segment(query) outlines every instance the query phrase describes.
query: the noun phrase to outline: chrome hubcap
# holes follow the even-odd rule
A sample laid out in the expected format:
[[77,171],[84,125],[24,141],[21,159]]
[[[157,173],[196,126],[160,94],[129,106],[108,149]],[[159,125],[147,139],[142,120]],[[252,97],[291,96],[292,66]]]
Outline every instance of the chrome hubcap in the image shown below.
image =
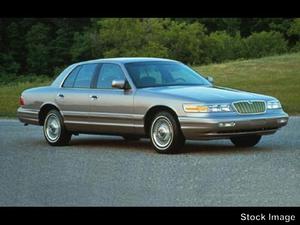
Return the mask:
[[46,127],[45,129],[48,140],[53,141],[57,140],[59,138],[61,130],[61,128],[59,120],[56,115],[50,115],[47,119],[46,123]]
[[167,118],[163,116],[157,118],[155,118],[157,119],[153,122],[151,132],[152,139],[156,147],[162,150],[166,149],[172,143],[173,137],[173,130],[172,125],[168,118]]

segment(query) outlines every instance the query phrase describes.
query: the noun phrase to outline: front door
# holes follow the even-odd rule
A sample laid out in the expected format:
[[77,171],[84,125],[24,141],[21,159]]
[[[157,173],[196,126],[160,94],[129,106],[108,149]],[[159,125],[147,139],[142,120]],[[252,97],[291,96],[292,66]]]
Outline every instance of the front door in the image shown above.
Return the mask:
[[89,120],[92,125],[92,129],[96,132],[117,134],[120,133],[120,134],[133,133],[134,131],[133,120],[133,94],[132,90],[127,90],[112,88],[112,80],[125,80],[125,76],[121,68],[118,64],[108,63],[103,63],[100,68],[95,84],[94,88],[90,90],[90,96],[91,108]]

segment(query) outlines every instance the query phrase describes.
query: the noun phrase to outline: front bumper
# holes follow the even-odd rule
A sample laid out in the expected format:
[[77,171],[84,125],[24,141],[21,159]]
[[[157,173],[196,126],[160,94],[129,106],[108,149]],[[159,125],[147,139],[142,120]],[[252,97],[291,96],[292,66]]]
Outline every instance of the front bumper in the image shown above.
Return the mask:
[[[181,126],[181,129],[186,139],[216,139],[229,138],[233,136],[246,135],[254,134],[261,135],[273,134],[280,128],[286,125],[288,121],[288,114],[287,114],[281,110],[277,113],[274,109],[272,113],[268,113],[253,115],[242,115],[234,113],[227,114],[225,113],[220,114],[214,113],[204,115],[201,117],[189,116],[185,116],[179,117],[179,121]],[[225,123],[229,126],[224,126]]]

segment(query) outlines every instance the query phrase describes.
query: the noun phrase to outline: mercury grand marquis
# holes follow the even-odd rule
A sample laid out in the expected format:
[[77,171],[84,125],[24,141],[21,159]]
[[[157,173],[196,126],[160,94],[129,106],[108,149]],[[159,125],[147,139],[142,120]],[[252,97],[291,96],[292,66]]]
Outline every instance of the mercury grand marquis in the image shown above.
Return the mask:
[[30,124],[43,126],[43,132],[46,140],[51,146],[68,145],[72,135],[84,134],[99,134],[118,135],[129,141],[145,138],[149,138],[155,150],[159,153],[174,153],[183,147],[186,139],[200,140],[223,139],[230,139],[235,146],[242,147],[252,147],[260,141],[262,135],[274,134],[278,129],[286,125],[288,121],[288,115],[284,112],[280,103],[275,97],[215,86],[211,77],[205,77],[180,62],[174,60],[155,58],[112,58],[92,60],[78,63],[69,66],[56,78],[50,86],[27,89],[20,95],[20,106],[17,111],[18,119],[26,125]]

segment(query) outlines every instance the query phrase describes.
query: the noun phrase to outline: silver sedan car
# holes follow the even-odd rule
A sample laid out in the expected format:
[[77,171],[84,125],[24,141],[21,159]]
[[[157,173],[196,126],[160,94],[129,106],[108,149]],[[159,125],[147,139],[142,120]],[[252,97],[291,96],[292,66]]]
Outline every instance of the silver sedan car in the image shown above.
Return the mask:
[[155,58],[113,58],[109,59],[99,59],[77,63],[69,66],[58,76],[50,86],[32,88],[24,91],[20,97],[20,106],[17,111],[18,119],[25,124],[42,125],[46,142],[55,146],[68,144],[72,135],[78,135],[79,133],[119,135],[124,137],[127,141],[137,140],[143,137],[149,138],[155,150],[159,153],[174,153],[184,145],[186,139],[202,140],[221,139],[230,139],[234,145],[241,147],[250,147],[256,145],[263,135],[273,134],[281,127],[287,124],[288,116],[283,110],[279,101],[274,97],[215,86],[210,77],[206,78],[182,63],[174,60]]

